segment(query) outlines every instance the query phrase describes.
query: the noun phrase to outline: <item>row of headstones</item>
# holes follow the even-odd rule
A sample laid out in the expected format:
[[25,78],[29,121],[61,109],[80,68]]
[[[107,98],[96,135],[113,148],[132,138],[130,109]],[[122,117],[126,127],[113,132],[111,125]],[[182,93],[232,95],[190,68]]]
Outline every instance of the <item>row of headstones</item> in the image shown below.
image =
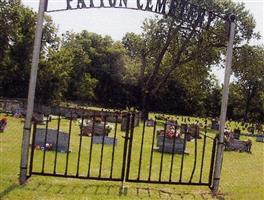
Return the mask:
[[[247,130],[250,134],[254,134],[255,132],[260,133],[264,133],[263,130],[263,128],[261,124],[249,125],[250,124],[241,123],[243,122],[239,123],[237,121],[236,126],[237,127],[241,126],[240,127],[243,131]],[[211,128],[215,130],[219,130],[219,121],[217,120],[212,120],[212,123]]]
[[[116,121],[121,124],[123,116],[127,113],[120,110],[112,110],[114,111],[102,109],[100,110],[90,110],[81,108],[61,107],[55,106],[53,107],[36,104],[35,103],[34,108],[35,115],[39,115],[38,116],[37,118],[41,119],[40,115],[43,114],[43,118],[48,115],[59,115],[68,118],[75,118],[73,119],[79,118],[83,116],[93,116],[91,115],[99,116],[102,118],[106,117],[108,122],[115,123]],[[13,114],[13,115],[18,114],[25,116],[26,112],[25,111],[26,109],[25,102],[21,100],[22,101],[16,100],[0,100],[0,111],[5,112]],[[138,126],[141,113],[139,112],[135,112],[136,118],[135,124]]]

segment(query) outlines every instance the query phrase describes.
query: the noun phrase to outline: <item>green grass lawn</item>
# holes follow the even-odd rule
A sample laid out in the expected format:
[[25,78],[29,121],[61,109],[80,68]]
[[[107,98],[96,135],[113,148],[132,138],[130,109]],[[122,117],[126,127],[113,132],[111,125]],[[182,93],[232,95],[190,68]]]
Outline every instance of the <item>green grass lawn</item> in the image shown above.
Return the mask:
[[[0,199],[211,199],[209,187],[200,186],[187,186],[158,184],[124,183],[127,187],[126,192],[120,193],[121,182],[111,182],[60,178],[37,176],[32,176],[25,185],[19,186],[18,181],[21,141],[23,124],[20,119],[8,117],[8,126],[4,133],[0,133]],[[264,144],[255,142],[253,137],[252,154],[233,152],[225,152],[222,172],[220,192],[218,199],[264,199]],[[69,158],[69,164],[68,173],[72,175],[76,175],[79,141],[79,128],[76,122],[73,125]],[[136,179],[138,175],[139,156],[141,144],[142,124],[135,129],[131,164],[130,179]],[[151,143],[153,128],[146,128],[141,167],[141,179],[148,179]],[[122,164],[123,146],[124,139],[121,136],[125,134],[118,131],[117,134],[118,143],[115,149],[115,158],[113,172],[113,177],[120,177]],[[90,138],[83,137],[80,162],[79,175],[87,176],[90,144]],[[187,147],[189,154],[185,156],[183,176],[183,180],[188,181],[193,167],[194,142],[188,142]],[[112,146],[105,146],[102,164],[102,177],[109,177],[109,168],[111,165]],[[99,172],[101,145],[94,145],[91,166],[91,176],[97,176]],[[152,180],[157,180],[159,175],[160,159],[161,154],[155,151],[153,155]],[[167,180],[169,175],[170,167],[171,154],[164,154],[162,176],[162,180]],[[206,181],[208,176],[208,164],[210,160],[212,142],[208,141],[206,146],[205,163],[205,168],[202,181]],[[46,152],[45,172],[53,172],[55,152]],[[41,171],[43,151],[35,151],[33,170],[37,172]],[[58,153],[57,173],[64,173],[66,154]],[[179,166],[181,155],[175,155],[174,160],[175,164],[173,168],[173,180],[177,180],[179,176]],[[194,175],[193,181],[199,181],[200,161],[200,156],[197,162],[197,169]],[[68,120],[62,120],[61,129],[68,133]],[[50,128],[56,128],[56,120],[50,124]],[[198,146],[201,147],[203,141],[198,139]],[[211,131],[207,134],[214,136],[215,132]],[[199,156],[201,153],[202,148],[199,148]],[[243,137],[241,138],[246,140],[249,138]],[[110,137],[114,134],[112,130]],[[190,120],[197,120],[195,117]]]

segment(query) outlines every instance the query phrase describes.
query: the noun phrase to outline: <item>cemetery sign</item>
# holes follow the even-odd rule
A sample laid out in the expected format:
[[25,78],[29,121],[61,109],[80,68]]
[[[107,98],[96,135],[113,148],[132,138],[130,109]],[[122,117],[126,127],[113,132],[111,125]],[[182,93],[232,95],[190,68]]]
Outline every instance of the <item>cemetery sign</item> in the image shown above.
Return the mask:
[[55,12],[60,11],[81,9],[98,8],[116,8],[136,10],[146,11],[171,17],[175,18],[176,21],[183,21],[191,25],[195,25],[195,27],[205,28],[209,28],[212,22],[218,17],[222,17],[216,13],[212,12],[207,9],[197,5],[193,4],[186,0],[65,0],[65,4],[61,4],[57,5],[52,1],[54,0],[49,0],[49,1],[52,6],[48,6],[48,1],[46,7],[46,12]]

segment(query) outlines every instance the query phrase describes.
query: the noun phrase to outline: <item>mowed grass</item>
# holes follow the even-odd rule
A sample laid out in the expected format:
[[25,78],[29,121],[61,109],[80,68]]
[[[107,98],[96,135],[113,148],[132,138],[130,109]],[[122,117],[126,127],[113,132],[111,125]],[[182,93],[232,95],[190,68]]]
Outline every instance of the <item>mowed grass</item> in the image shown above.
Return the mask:
[[[4,133],[0,133],[0,199],[113,199],[211,199],[209,187],[200,186],[186,186],[157,184],[125,183],[127,189],[124,193],[120,193],[121,182],[111,182],[37,176],[32,176],[26,185],[19,186],[18,179],[23,123],[19,120],[8,116],[8,126]],[[222,173],[219,199],[264,199],[264,144],[254,142],[255,138],[251,138],[253,141],[252,150],[252,154],[233,152],[225,152]],[[144,142],[140,173],[138,170],[142,137],[142,124],[134,130],[134,140],[132,148],[130,178],[137,179],[139,174],[141,179],[147,180],[149,176],[149,169],[151,149],[151,143],[153,135],[153,128],[150,127],[146,128]],[[76,121],[73,124],[69,158],[68,175],[76,175],[79,145],[80,139],[79,135],[80,130]],[[113,177],[119,179],[122,167],[124,139],[121,137],[125,134],[119,131],[121,126],[117,126],[117,137],[118,143],[115,148],[115,156],[113,168]],[[90,137],[83,137],[80,157],[79,176],[87,176],[90,152]],[[186,147],[189,154],[184,157],[183,176],[183,181],[188,182],[193,168],[194,158],[194,142],[188,142]],[[101,172],[101,177],[109,177],[112,159],[113,147],[106,145],[104,147]],[[97,177],[99,174],[101,157],[101,145],[93,145],[90,175]],[[206,182],[208,178],[209,166],[212,146],[212,142],[208,138],[205,150],[205,160],[202,181]],[[151,175],[151,180],[158,180],[159,176],[161,156],[159,152],[154,151]],[[168,180],[171,168],[172,154],[164,154],[163,161],[161,179]],[[197,167],[194,174],[193,181],[198,182],[200,177],[200,169],[203,138],[198,141],[198,152]],[[53,173],[54,169],[54,164],[55,152],[46,152],[45,172],[49,173]],[[57,160],[56,173],[61,174],[65,173],[66,153],[57,153]],[[42,172],[42,167],[43,151],[35,151],[33,166],[33,171],[38,172]],[[179,178],[179,172],[181,156],[176,154],[173,158],[174,162],[172,170],[172,180],[176,182]],[[69,121],[64,119],[61,122],[61,130],[68,132]],[[57,121],[54,120],[49,125],[50,128],[57,128]],[[215,135],[215,131],[211,131],[208,133],[211,137]],[[191,118],[192,121],[198,120],[203,121],[203,119]],[[112,131],[109,136],[113,136],[114,132]],[[242,137],[243,141],[249,138]]]

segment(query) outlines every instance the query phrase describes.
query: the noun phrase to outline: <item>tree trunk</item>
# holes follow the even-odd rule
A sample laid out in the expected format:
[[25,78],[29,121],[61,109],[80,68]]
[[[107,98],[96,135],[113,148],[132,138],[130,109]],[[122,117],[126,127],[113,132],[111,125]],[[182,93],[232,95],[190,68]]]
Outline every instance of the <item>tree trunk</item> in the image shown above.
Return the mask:
[[248,120],[248,116],[250,101],[249,97],[246,102],[246,106],[244,115],[243,119],[244,117],[244,122],[247,122]]
[[143,121],[148,119],[149,113],[148,103],[148,99],[149,95],[145,90],[142,90],[141,95],[141,119]]

